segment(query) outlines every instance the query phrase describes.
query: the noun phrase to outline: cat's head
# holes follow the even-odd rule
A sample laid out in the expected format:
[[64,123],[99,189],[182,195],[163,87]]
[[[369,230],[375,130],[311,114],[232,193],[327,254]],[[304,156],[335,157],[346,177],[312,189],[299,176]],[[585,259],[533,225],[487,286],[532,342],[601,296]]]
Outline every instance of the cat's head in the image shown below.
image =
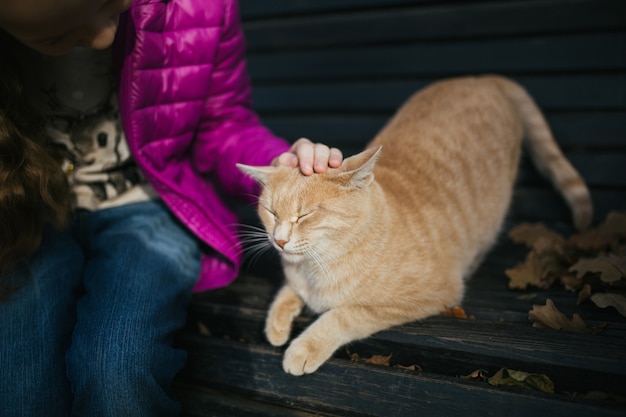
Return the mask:
[[343,161],[341,167],[333,169],[324,174],[303,175],[299,168],[279,167],[255,167],[238,164],[239,169],[257,180],[263,187],[259,200],[258,213],[272,243],[285,260],[297,261],[307,257],[317,262],[326,259],[332,259],[339,244],[345,246],[345,242],[368,210],[368,197],[374,178],[374,166],[380,153],[380,147],[366,150]]

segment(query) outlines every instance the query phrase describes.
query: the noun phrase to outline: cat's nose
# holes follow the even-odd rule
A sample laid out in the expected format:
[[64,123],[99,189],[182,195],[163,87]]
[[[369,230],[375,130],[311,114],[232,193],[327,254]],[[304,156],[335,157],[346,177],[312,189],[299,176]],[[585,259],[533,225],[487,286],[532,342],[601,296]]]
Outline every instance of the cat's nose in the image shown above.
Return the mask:
[[284,247],[287,242],[287,240],[286,240],[279,239],[275,240],[276,244],[281,248],[284,249]]

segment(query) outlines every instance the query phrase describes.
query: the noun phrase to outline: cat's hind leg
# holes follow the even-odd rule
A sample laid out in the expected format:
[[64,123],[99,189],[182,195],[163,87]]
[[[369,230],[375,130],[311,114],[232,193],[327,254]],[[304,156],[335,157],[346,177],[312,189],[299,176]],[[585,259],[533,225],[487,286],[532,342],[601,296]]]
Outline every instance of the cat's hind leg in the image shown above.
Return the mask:
[[267,338],[270,343],[275,346],[282,346],[288,341],[292,326],[293,321],[300,313],[304,305],[303,301],[288,285],[284,285],[280,290],[276,296],[270,307],[266,321],[265,332]]

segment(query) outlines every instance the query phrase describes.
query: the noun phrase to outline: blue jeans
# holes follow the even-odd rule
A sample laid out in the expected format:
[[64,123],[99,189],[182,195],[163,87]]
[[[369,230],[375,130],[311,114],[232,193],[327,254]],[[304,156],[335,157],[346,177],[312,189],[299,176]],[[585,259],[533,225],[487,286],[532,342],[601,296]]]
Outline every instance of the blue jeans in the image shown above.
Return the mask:
[[91,212],[81,212],[74,215],[71,226],[64,231],[45,229],[42,243],[36,253],[19,263],[13,277],[21,283],[21,288],[6,301],[0,301],[0,414],[5,417],[22,416],[116,416],[171,416],[179,414],[179,405],[168,393],[170,383],[187,358],[185,352],[172,346],[175,333],[184,326],[192,289],[200,270],[200,247],[198,242],[170,213],[160,201],[151,201]]

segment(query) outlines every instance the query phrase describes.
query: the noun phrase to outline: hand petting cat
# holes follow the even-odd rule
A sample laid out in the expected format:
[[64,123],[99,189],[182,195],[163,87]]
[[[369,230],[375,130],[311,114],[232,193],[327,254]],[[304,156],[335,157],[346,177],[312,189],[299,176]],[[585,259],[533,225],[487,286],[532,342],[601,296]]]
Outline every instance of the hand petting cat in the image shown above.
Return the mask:
[[302,173],[307,176],[316,173],[323,173],[327,172],[328,168],[337,168],[341,166],[343,158],[342,153],[338,148],[331,148],[326,145],[318,143],[315,144],[306,138],[299,138],[292,146],[289,152],[286,152],[278,156],[272,163],[273,166],[284,166],[295,167],[299,166]]

